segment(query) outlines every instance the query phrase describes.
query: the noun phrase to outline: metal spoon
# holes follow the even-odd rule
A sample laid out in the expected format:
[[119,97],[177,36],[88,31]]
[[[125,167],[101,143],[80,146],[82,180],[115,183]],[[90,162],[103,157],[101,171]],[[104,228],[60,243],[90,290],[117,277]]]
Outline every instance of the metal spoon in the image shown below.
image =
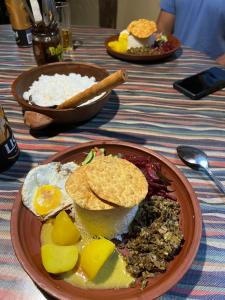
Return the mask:
[[208,162],[208,158],[207,156],[204,152],[197,148],[189,146],[179,146],[178,145],[177,150],[178,155],[183,162],[190,167],[196,170],[204,170],[207,175],[212,179],[213,179],[221,191],[225,194],[225,188],[223,184],[222,184],[212,172],[209,168]]

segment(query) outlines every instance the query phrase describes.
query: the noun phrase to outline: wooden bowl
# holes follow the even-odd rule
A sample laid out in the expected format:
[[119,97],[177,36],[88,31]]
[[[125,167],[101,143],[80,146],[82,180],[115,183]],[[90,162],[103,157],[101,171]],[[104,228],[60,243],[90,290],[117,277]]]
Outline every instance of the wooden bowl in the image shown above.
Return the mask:
[[21,196],[21,192],[18,192],[13,206],[11,218],[11,236],[14,249],[18,259],[25,270],[36,283],[40,287],[47,292],[58,299],[88,300],[128,300],[140,300],[138,299],[146,300],[155,299],[169,290],[180,280],[190,267],[196,255],[200,243],[202,228],[202,223],[201,212],[197,198],[190,184],[181,172],[168,160],[162,156],[151,150],[134,144],[118,141],[95,141],[97,142],[84,143],[61,152],[48,159],[45,163],[56,161],[64,163],[71,161],[78,163],[82,162],[89,151],[94,147],[105,148],[107,153],[116,154],[121,153],[148,157],[161,164],[162,172],[166,177],[172,181],[171,190],[179,203],[181,208],[180,218],[181,220],[180,224],[184,237],[185,242],[180,252],[169,264],[167,271],[159,275],[154,278],[150,278],[148,286],[143,290],[138,287],[133,288],[97,290],[91,289],[87,290],[78,288],[62,280],[56,278],[45,271],[41,263],[40,248],[40,237],[41,221],[22,204]]
[[170,43],[172,47],[172,49],[168,51],[161,54],[153,55],[138,55],[126,53],[122,53],[114,51],[113,49],[108,46],[109,42],[113,41],[117,41],[119,37],[119,35],[114,35],[105,40],[105,46],[107,50],[107,52],[112,56],[121,59],[121,60],[139,62],[153,62],[160,61],[169,57],[176,52],[177,49],[180,48],[181,44],[180,42],[175,36],[171,35],[168,36],[168,40]]
[[12,93],[22,108],[26,111],[32,111],[40,113],[48,116],[54,119],[56,123],[77,123],[85,121],[91,118],[97,114],[101,109],[107,101],[110,93],[110,91],[107,92],[97,100],[79,107],[72,108],[68,109],[58,109],[42,107],[35,105],[30,105],[27,101],[23,99],[23,93],[29,89],[33,82],[39,78],[42,74],[47,75],[61,74],[78,73],[84,76],[86,75],[90,77],[93,76],[95,77],[96,81],[100,81],[110,74],[103,68],[94,64],[83,63],[69,62],[60,62],[58,63],[53,63],[40,66],[33,68],[20,74],[17,78],[12,85]]

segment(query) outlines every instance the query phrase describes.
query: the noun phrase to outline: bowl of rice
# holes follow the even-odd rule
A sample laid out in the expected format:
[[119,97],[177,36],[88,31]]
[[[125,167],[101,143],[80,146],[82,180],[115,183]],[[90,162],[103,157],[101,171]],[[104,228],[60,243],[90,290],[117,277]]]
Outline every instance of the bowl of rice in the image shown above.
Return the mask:
[[20,74],[12,84],[12,93],[24,111],[33,111],[48,116],[53,119],[55,123],[78,123],[86,121],[95,116],[101,109],[107,101],[110,93],[110,91],[101,94],[74,108],[62,109],[56,109],[57,105],[63,103],[64,101],[88,88],[97,82],[100,81],[110,74],[103,68],[94,64],[70,62],[58,62],[35,67]]

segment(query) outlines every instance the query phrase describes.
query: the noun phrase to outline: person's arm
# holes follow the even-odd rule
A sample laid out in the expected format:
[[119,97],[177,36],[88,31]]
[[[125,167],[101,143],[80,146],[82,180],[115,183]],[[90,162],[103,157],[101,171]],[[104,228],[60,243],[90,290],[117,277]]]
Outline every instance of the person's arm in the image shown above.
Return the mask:
[[174,25],[175,21],[175,15],[172,14],[161,10],[158,17],[157,22],[157,27],[159,32],[162,32],[166,34],[172,34],[173,32]]
[[223,55],[219,56],[216,60],[218,63],[224,66],[225,66],[225,52]]

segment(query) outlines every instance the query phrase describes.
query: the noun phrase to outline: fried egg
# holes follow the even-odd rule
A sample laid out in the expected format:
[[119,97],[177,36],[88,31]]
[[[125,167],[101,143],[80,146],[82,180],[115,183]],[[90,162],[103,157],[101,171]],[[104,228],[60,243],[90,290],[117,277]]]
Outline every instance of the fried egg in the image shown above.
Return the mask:
[[48,218],[63,209],[73,209],[74,202],[67,193],[65,189],[65,182],[72,171],[76,169],[77,165],[72,162],[66,164],[62,164],[58,162],[54,162],[38,166],[32,169],[27,175],[24,182],[22,189],[22,198],[23,204],[37,216],[44,220]]

